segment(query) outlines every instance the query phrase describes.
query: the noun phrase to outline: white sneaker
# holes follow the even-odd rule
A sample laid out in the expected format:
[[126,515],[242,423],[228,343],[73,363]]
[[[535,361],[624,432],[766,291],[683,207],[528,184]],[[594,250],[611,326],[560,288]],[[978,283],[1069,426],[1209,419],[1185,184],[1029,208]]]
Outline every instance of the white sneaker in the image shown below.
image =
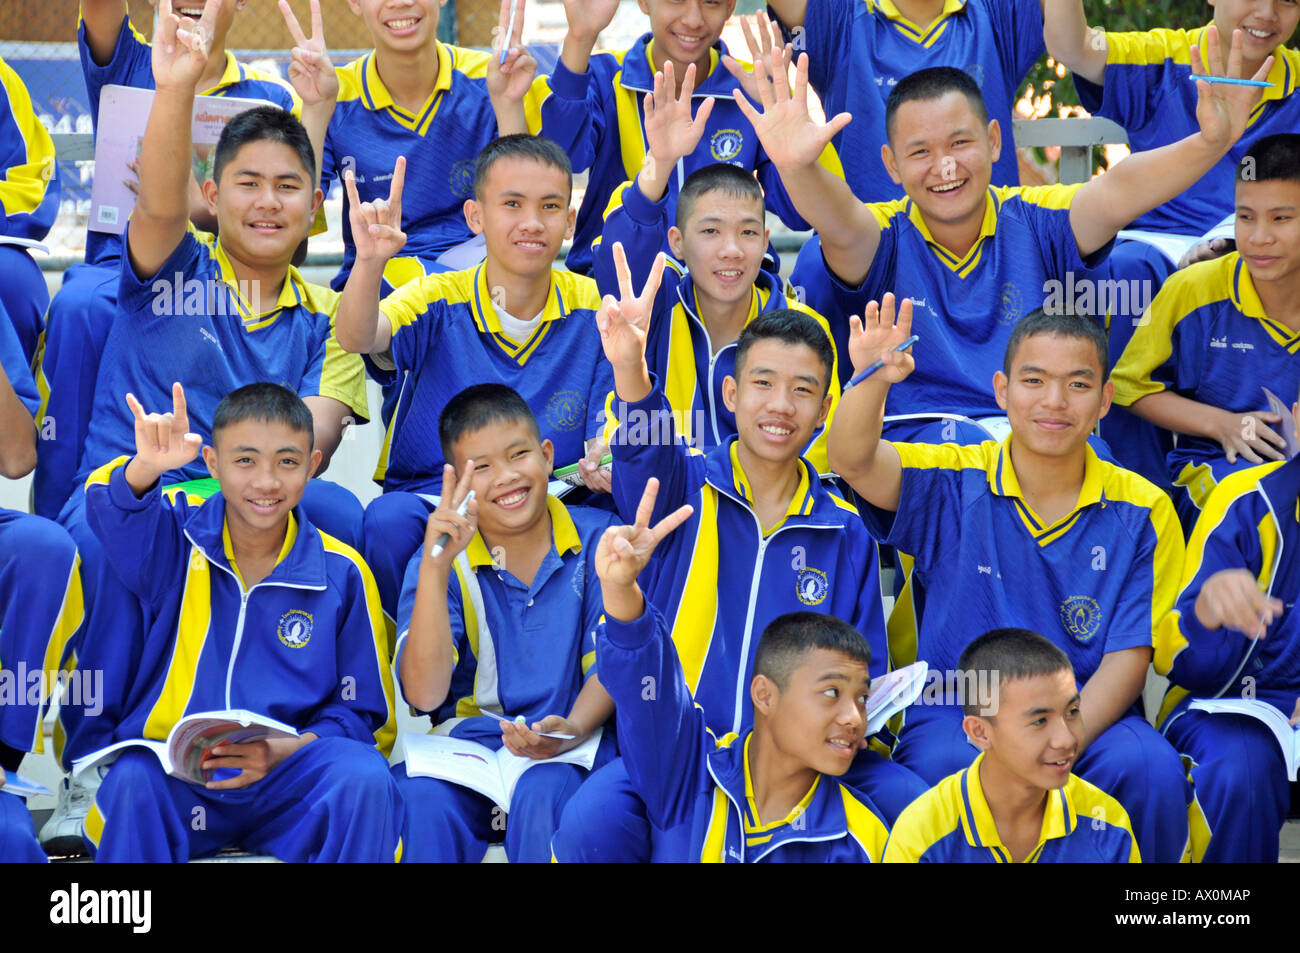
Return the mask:
[[96,793],[108,769],[107,764],[88,769],[77,776],[66,775],[58,787],[58,799],[56,809],[40,830],[39,839],[42,848],[50,855],[78,856],[86,854],[87,850],[82,835],[83,825]]

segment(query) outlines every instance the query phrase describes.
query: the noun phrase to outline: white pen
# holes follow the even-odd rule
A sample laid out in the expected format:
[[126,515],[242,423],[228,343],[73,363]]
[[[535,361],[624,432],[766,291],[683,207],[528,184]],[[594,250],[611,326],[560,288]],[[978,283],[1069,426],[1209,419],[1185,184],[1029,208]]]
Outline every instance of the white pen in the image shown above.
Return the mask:
[[504,65],[506,61],[510,43],[510,39],[513,34],[516,20],[516,16],[517,0],[510,0],[510,6],[508,22],[506,32],[502,39],[502,47],[500,57],[500,64]]
[[[431,549],[429,559],[435,559],[441,555],[444,550],[446,545],[451,539],[451,534],[444,532],[440,536]],[[461,503],[457,506],[455,511],[457,515],[463,517],[467,515],[470,502],[475,498],[475,491],[471,489]]]

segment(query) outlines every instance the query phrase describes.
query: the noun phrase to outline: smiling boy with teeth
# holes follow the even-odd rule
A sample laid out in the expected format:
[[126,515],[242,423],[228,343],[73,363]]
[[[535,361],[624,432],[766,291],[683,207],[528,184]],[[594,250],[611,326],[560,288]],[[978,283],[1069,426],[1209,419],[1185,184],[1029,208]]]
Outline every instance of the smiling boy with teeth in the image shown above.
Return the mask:
[[972,642],[963,652],[957,667],[979,697],[962,699],[963,729],[972,744],[982,752],[970,766],[944,779],[905,810],[891,831],[884,862],[960,863],[1081,862],[1137,863],[1142,859],[1126,811],[1114,798],[1071,772],[1084,735],[1080,696],[1068,656],[1045,638],[1030,630],[1009,628],[990,631]]
[[[879,539],[912,556],[921,590],[933,594],[919,610],[919,632],[911,646],[897,646],[897,664],[923,658],[933,670],[954,671],[971,633],[1011,625],[1035,629],[1066,652],[1082,685],[1079,774],[1120,800],[1132,818],[1144,858],[1172,863],[1182,859],[1188,836],[1186,779],[1178,756],[1141,715],[1139,699],[1151,661],[1154,628],[1173,601],[1183,553],[1183,537],[1170,499],[1143,478],[1099,458],[1087,439],[1111,401],[1105,334],[1089,317],[1035,313],[1017,323],[991,385],[1011,424],[1008,439],[967,446],[899,442],[880,438],[888,391],[927,358],[922,341],[917,358],[891,350],[911,336],[913,307],[905,299],[895,320],[893,295],[869,306],[863,319],[853,318],[849,354],[857,371],[880,359],[885,367],[844,395],[829,437],[830,465],[864,498],[863,521]],[[910,709],[893,757],[932,784],[969,763],[971,754],[954,701]]]

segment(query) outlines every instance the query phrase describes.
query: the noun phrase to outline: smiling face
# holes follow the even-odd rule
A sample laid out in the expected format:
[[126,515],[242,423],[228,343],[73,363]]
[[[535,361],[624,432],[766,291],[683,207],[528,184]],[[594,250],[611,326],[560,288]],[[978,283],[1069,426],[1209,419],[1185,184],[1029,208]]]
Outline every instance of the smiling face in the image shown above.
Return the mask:
[[246,141],[222,168],[220,184],[208,179],[201,187],[210,211],[217,218],[221,243],[232,256],[245,263],[262,266],[287,265],[308,233],[323,194],[313,186],[313,174],[304,167],[296,152],[287,144],[269,139]]
[[1288,285],[1300,277],[1300,182],[1284,179],[1270,179],[1261,181],[1241,181],[1236,186],[1235,236],[1239,253],[1246,262],[1254,283],[1270,282]]
[[532,278],[549,273],[565,239],[572,236],[577,210],[570,208],[571,188],[569,177],[560,169],[532,158],[519,156],[503,156],[490,166],[474,198],[465,202],[466,220],[473,233],[485,235],[487,258],[492,267],[522,278]]
[[792,670],[783,689],[765,675],[755,675],[751,687],[757,722],[761,716],[762,731],[768,732],[777,750],[809,768],[831,776],[842,776],[849,768],[860,747],[866,727],[865,706],[870,687],[867,663],[838,651],[815,648],[806,652],[798,666]]
[[1300,4],[1293,0],[1208,0],[1214,9],[1214,22],[1218,29],[1223,43],[1230,43],[1233,29],[1242,30],[1242,48],[1245,71],[1244,75],[1252,75],[1267,57],[1279,46],[1287,43],[1300,23]]
[[447,0],[348,0],[348,4],[354,14],[361,16],[377,47],[403,52],[415,51],[436,42],[441,9]]
[[539,440],[532,427],[524,420],[496,421],[488,426],[462,434],[453,445],[453,465],[459,475],[470,460],[475,468],[471,484],[478,502],[478,525],[486,540],[518,534],[534,528],[547,512],[547,487],[553,464],[554,450],[550,440]]
[[723,379],[723,398],[725,405],[735,414],[739,442],[759,459],[774,462],[785,462],[797,458],[816,430],[824,422],[832,402],[827,390],[829,372],[813,349],[804,343],[791,344],[776,338],[763,338],[752,343],[735,375]]
[[1102,380],[1102,371],[1095,344],[1084,338],[1038,332],[1024,338],[1012,358],[1010,378],[1000,370],[994,376],[995,396],[1000,407],[1005,410],[1017,443],[1038,455],[1055,457],[1081,452],[1098,419],[1109,410],[1113,393],[1113,383]]
[[963,727],[973,742],[987,753],[985,764],[997,780],[1040,789],[1057,789],[1065,784],[1078,754],[1084,726],[1080,711],[1080,697],[1073,673],[1069,668],[1054,673],[1001,681],[997,714],[991,717],[969,715],[964,718]]
[[888,145],[882,146],[882,159],[890,175],[917,205],[926,221],[952,226],[975,219],[982,220],[993,163],[999,157],[1001,145],[1000,130],[995,120],[984,124],[964,93],[952,90],[937,98],[908,100],[899,107],[894,117]]
[[697,86],[709,64],[711,46],[718,41],[727,20],[735,10],[736,0],[637,0],[641,11],[649,16],[654,40],[655,66],[660,69],[666,59],[683,69],[691,63],[697,63]]
[[685,263],[700,297],[726,307],[749,299],[768,244],[768,231],[765,227],[763,202],[753,197],[733,195],[721,190],[703,194],[696,201],[684,229],[670,228],[668,236],[673,255]]
[[238,529],[254,535],[282,528],[291,510],[297,505],[321,459],[321,450],[311,450],[312,435],[292,428],[282,421],[267,421],[250,418],[227,425],[214,434],[214,444],[203,448],[203,457],[211,475],[219,481],[233,535]]

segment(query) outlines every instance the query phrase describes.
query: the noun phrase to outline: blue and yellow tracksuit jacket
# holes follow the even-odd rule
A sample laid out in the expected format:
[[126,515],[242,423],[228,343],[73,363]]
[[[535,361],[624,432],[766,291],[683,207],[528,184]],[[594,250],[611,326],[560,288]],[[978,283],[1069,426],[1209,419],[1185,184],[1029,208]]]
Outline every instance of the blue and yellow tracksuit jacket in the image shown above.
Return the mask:
[[655,827],[653,860],[671,862],[880,862],[887,838],[887,828],[872,805],[833,778],[818,774],[805,797],[783,820],[764,824],[756,817],[747,754],[752,732],[715,739],[700,708],[692,702],[676,652],[670,646],[668,626],[650,602],[640,618],[627,623],[608,618],[597,636],[597,656],[602,682],[616,703],[622,752],[630,778]]
[[141,599],[150,621],[138,675],[114,738],[165,739],[172,726],[186,714],[234,708],[255,711],[321,737],[343,736],[377,747],[387,756],[395,740],[396,724],[387,632],[374,579],[357,551],[317,530],[297,507],[292,511],[282,552],[271,574],[247,589],[232,558],[223,496],[195,502],[179,491],[172,499],[154,490],[137,499],[125,478],[125,456],[93,472],[86,485],[87,520],[123,583]]

